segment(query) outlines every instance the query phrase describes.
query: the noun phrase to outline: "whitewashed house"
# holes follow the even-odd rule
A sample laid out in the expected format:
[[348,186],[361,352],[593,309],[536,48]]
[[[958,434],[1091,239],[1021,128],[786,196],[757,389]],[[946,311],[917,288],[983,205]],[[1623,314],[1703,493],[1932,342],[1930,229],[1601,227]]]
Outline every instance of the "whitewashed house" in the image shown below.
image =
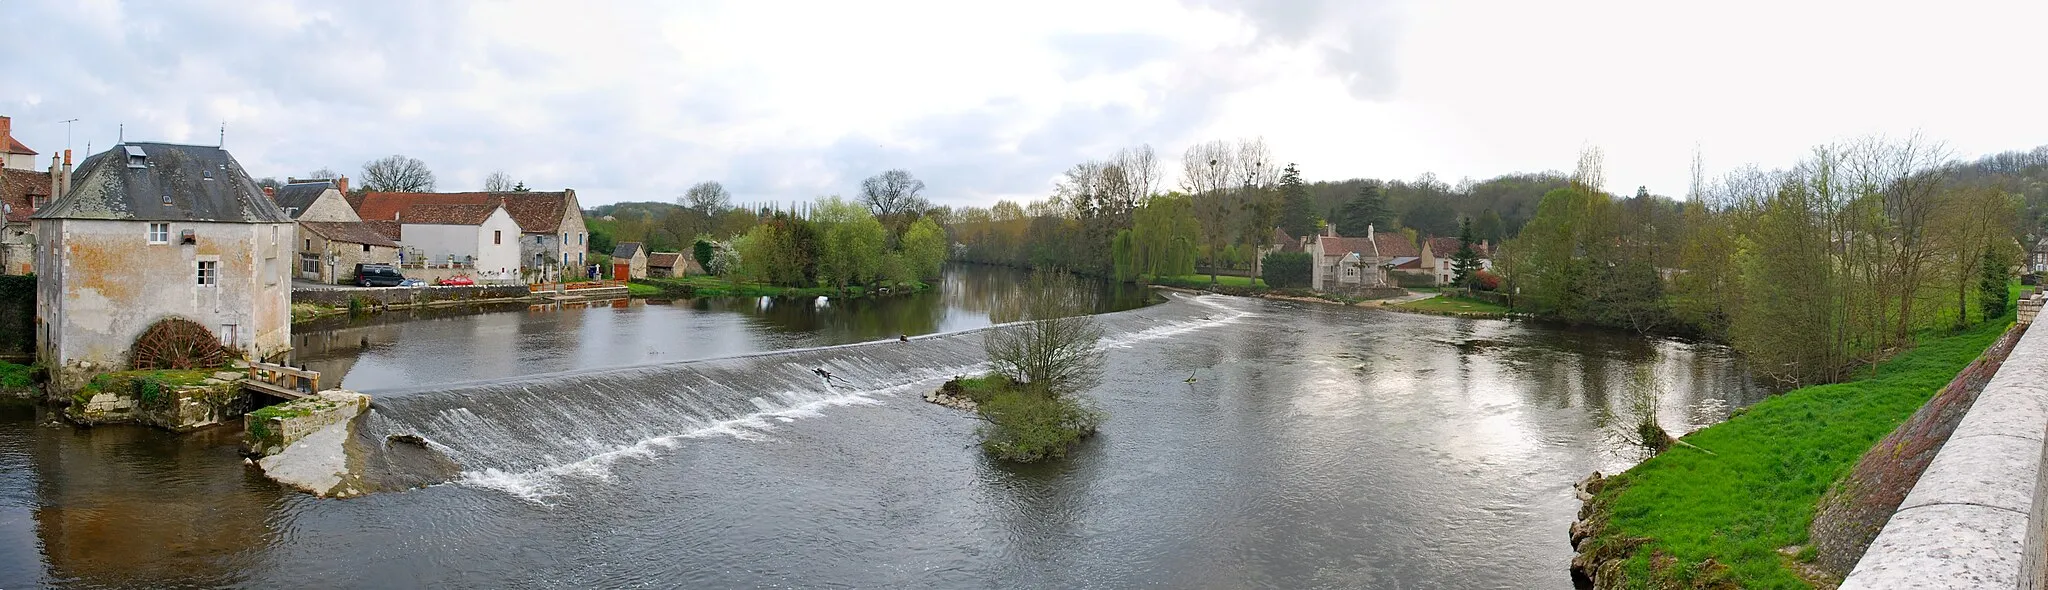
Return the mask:
[[503,205],[494,204],[416,204],[397,213],[401,242],[409,252],[407,262],[433,267],[473,268],[477,278],[504,280],[519,279],[521,264],[520,227]]

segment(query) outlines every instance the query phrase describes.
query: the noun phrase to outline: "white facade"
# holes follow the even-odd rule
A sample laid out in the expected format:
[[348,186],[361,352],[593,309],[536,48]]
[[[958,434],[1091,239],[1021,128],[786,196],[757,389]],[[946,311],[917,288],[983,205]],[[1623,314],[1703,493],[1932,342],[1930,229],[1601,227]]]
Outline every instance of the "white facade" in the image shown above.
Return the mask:
[[469,263],[481,278],[516,279],[521,266],[520,253],[521,230],[515,221],[502,207],[498,207],[479,225],[426,224],[402,223],[400,232],[407,252],[418,252],[420,260],[407,260],[407,264],[422,263],[431,266]]
[[[143,331],[164,318],[179,317],[204,325],[227,345],[243,350],[250,358],[265,359],[290,350],[290,243],[295,231],[291,223],[237,223],[67,219],[37,219],[31,225],[43,248],[38,249],[38,339],[41,357],[60,366],[59,378],[69,381],[96,372],[126,367],[128,350]],[[211,271],[212,285],[200,282],[202,264]],[[182,232],[192,230],[195,243],[182,243]],[[83,383],[59,382],[68,391]]]
[[[36,161],[36,156],[32,154],[7,153],[9,154],[2,154],[5,158],[0,158],[0,161],[4,161],[4,165],[0,165],[0,167],[19,170],[35,171]],[[4,138],[0,138],[0,143],[4,143]]]

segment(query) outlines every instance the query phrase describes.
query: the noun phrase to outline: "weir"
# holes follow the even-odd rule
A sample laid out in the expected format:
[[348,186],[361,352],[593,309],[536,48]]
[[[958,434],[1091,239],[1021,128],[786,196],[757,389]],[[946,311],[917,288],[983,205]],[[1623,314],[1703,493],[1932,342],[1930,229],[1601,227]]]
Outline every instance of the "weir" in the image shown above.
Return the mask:
[[[680,439],[713,435],[750,436],[776,419],[806,416],[828,407],[877,402],[876,396],[937,384],[949,378],[983,370],[985,361],[981,332],[992,328],[849,345],[779,351],[744,356],[534,375],[509,379],[373,392],[378,400],[362,425],[376,440],[392,434],[418,434],[461,466],[465,481],[529,496],[546,496],[554,476],[602,473],[616,459],[676,444]],[[1251,303],[1224,297],[1171,294],[1165,304],[1095,316],[1105,335],[1104,346],[1113,347],[1178,334],[1248,316]],[[835,377],[829,381],[813,371],[822,368]]]

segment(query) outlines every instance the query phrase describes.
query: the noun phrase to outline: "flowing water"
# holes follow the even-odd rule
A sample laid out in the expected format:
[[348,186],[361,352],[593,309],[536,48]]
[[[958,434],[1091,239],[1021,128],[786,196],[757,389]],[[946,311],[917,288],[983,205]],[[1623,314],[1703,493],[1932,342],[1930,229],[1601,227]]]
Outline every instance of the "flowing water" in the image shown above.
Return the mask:
[[[1641,458],[1624,434],[1648,408],[1674,434],[1715,422],[1762,395],[1724,348],[1497,321],[1418,316],[1317,304],[1175,294],[1163,303],[1096,316],[1107,333],[1107,376],[1089,395],[1110,415],[1101,432],[1062,463],[1021,468],[989,461],[974,446],[975,419],[919,399],[945,378],[978,369],[980,334],[956,332],[1004,318],[1007,279],[997,276],[970,298],[971,271],[957,271],[927,309],[853,320],[842,305],[707,307],[689,304],[516,311],[329,328],[304,337],[344,343],[300,350],[378,398],[372,428],[424,434],[464,465],[464,475],[445,485],[347,500],[321,500],[281,491],[237,462],[230,430],[181,437],[142,429],[39,427],[32,409],[0,416],[0,549],[0,589],[44,584],[83,587],[771,587],[1568,588],[1566,529],[1578,506],[1569,485],[1592,470],[1614,472]],[[749,344],[700,344],[750,333]],[[897,343],[894,335],[942,332]]]

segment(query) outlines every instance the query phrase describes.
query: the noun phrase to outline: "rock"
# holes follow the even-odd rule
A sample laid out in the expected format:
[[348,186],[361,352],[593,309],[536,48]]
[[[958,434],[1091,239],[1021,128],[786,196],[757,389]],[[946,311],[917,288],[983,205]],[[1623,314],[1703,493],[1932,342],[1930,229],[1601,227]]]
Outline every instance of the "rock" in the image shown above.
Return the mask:
[[422,437],[416,434],[403,433],[401,434],[392,434],[387,437],[387,442],[407,444],[424,447],[427,446],[427,441]]
[[246,378],[246,374],[223,371],[212,374],[211,378],[224,382],[238,381]]

